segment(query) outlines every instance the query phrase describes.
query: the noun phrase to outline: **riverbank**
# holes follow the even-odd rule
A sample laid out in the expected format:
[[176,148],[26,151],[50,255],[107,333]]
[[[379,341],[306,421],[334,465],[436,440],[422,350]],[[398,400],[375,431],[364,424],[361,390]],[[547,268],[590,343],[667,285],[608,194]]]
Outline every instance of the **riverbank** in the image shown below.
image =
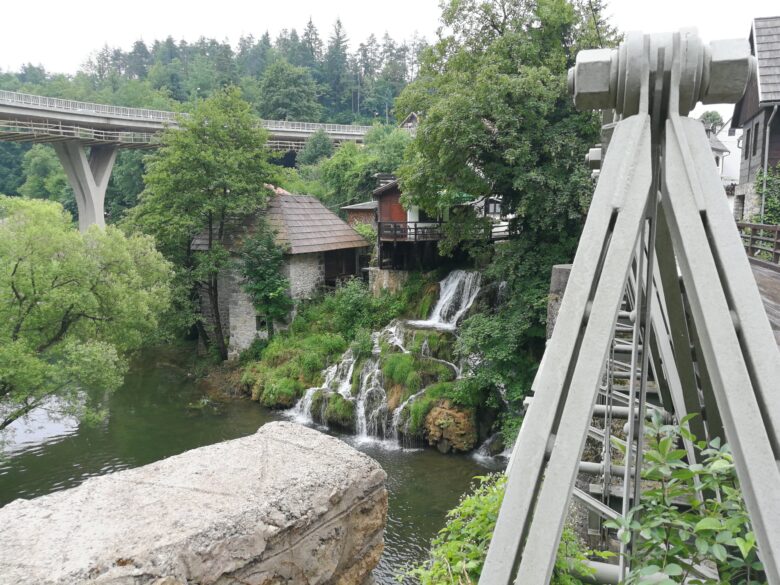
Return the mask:
[[[193,448],[251,434],[267,422],[282,419],[282,414],[245,400],[219,401],[202,408],[192,408],[210,396],[189,372],[194,347],[186,346],[169,350],[151,349],[134,361],[123,386],[108,399],[105,422],[91,428],[71,420],[53,419],[38,411],[29,425],[17,428],[16,437],[9,441],[7,455],[0,462],[0,506],[20,497],[32,498],[78,485],[88,478],[153,462]],[[454,507],[472,483],[472,479],[501,466],[492,460],[478,461],[470,456],[442,455],[431,449],[391,449],[383,442],[362,443],[352,435],[333,430],[329,432],[377,460],[388,473],[389,504],[384,554],[374,575],[380,585],[395,584],[394,575],[404,567],[418,563],[426,558],[430,542],[444,523],[446,512]]]

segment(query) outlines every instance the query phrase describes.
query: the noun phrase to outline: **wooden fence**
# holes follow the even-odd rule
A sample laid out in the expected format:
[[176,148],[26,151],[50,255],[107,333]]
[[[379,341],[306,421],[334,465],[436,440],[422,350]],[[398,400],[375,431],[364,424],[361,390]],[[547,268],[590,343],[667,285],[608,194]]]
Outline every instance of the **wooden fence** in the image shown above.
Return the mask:
[[773,268],[780,270],[780,226],[776,225],[757,224],[738,222],[737,225],[747,254],[750,259],[764,265],[768,265]]

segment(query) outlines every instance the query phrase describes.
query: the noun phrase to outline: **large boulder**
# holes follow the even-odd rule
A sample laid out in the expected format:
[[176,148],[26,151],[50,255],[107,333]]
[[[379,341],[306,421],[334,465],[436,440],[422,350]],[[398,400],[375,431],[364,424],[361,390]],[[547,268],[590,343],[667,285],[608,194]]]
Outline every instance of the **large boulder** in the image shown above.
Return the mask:
[[475,446],[478,439],[474,409],[455,406],[448,400],[440,400],[428,413],[425,420],[425,433],[429,444],[436,447],[440,452],[445,453],[451,451],[464,452],[472,450]]
[[70,585],[79,583],[123,585],[234,584],[360,585],[368,579],[381,554],[387,507],[386,474],[374,460],[332,437],[290,422],[267,423],[254,435],[201,448],[142,467],[93,478],[78,487],[32,500],[16,500],[0,510],[0,584]]

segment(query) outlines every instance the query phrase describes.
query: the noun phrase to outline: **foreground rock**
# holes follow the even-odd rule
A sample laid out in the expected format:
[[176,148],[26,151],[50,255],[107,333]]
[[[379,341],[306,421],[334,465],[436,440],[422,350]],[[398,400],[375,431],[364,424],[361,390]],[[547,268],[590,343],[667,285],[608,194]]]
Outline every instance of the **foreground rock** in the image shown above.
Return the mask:
[[18,499],[0,510],[0,584],[63,584],[87,583],[120,585],[244,584],[360,585],[368,579],[382,552],[387,503],[384,472],[375,461],[338,440],[293,423],[280,422],[264,425],[255,435],[193,450],[157,463],[88,480],[79,487],[28,501]]

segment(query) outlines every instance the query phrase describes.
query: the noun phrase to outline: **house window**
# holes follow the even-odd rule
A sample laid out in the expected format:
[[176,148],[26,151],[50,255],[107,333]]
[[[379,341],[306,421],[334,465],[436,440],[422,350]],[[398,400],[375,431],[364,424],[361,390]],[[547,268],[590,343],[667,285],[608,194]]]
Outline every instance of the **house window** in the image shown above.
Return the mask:
[[256,331],[266,331],[267,327],[267,321],[264,315],[256,315],[255,319]]
[[756,122],[754,126],[753,135],[753,140],[752,153],[754,157],[757,153],[758,149],[759,135],[759,122]]
[[501,203],[498,201],[490,198],[487,202],[487,215],[500,215],[501,211]]
[[744,160],[748,160],[750,155],[751,141],[751,130],[752,129],[748,128],[746,134],[746,138],[743,144],[744,156]]

